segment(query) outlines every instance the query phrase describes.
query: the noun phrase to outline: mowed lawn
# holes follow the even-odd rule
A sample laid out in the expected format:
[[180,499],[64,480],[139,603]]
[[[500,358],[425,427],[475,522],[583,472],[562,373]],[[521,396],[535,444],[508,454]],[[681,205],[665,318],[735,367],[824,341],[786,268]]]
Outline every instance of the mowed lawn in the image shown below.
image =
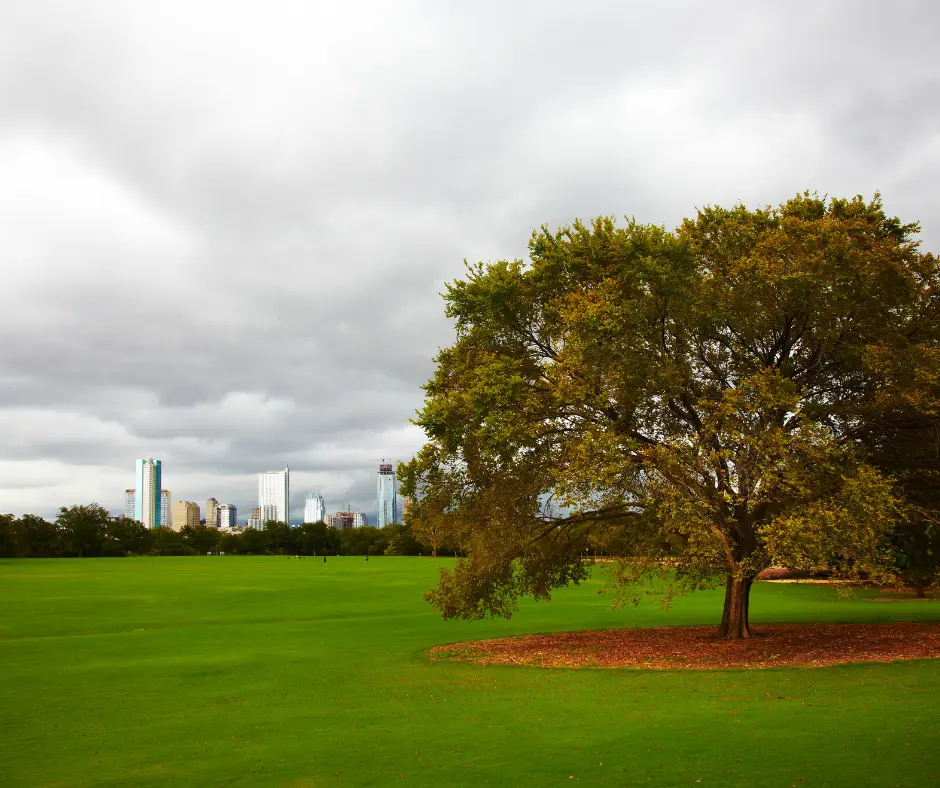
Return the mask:
[[[545,785],[762,786],[940,786],[940,661],[761,671],[663,672],[620,670],[552,670],[428,662],[422,652],[434,644],[516,633],[572,629],[715,623],[720,611],[721,595],[709,591],[678,600],[669,614],[652,604],[613,612],[597,581],[559,593],[550,604],[526,604],[511,621],[444,622],[420,597],[437,575],[435,560],[414,558],[287,559],[279,556],[0,561],[0,784],[54,786],[158,786]],[[875,602],[869,593],[845,602],[827,587],[759,584],[753,592],[753,622],[940,620],[940,602]]]

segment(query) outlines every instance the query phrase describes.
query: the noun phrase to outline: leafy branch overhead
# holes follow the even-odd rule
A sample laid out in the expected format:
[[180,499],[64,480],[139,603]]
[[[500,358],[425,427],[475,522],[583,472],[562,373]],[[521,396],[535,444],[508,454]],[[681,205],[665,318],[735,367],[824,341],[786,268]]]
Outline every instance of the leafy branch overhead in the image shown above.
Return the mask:
[[652,573],[670,581],[670,594],[722,582],[727,586],[721,634],[747,637],[749,589],[757,572],[776,561],[798,568],[828,568],[846,576],[887,577],[891,571],[890,539],[906,515],[905,489],[886,472],[883,447],[912,439],[901,415],[934,422],[938,413],[938,272],[935,257],[920,251],[914,237],[919,227],[886,216],[879,199],[826,200],[804,193],[776,208],[705,208],[671,233],[660,227],[603,218],[553,232],[543,226],[530,240],[530,260],[469,265],[466,277],[446,287],[447,314],[456,321],[456,342],[441,352],[418,419],[429,441],[413,460],[399,468],[403,494],[417,499],[410,517],[418,536],[457,546],[468,555],[452,572],[445,570],[428,599],[447,616],[511,615],[520,594],[546,598],[551,590],[587,576],[581,553],[597,544],[623,558],[610,574],[613,589],[623,596]]

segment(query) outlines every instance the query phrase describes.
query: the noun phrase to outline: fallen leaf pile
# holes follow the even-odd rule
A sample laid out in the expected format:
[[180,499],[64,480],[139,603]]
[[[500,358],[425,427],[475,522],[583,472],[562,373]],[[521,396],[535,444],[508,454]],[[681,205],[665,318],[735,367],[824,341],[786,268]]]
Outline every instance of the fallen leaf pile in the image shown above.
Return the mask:
[[576,668],[580,667],[666,669],[764,668],[779,665],[820,667],[852,662],[883,662],[940,657],[940,623],[770,625],[752,628],[755,636],[747,640],[728,640],[715,637],[715,627],[663,627],[571,632],[492,639],[433,647],[428,651],[431,659],[492,664]]

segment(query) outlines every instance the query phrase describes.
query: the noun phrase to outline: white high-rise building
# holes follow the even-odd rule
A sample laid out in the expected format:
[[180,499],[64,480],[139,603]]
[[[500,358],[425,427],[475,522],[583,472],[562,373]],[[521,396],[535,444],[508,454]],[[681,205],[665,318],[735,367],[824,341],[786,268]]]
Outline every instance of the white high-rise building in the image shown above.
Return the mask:
[[160,494],[162,476],[161,461],[150,458],[136,459],[136,476],[135,513],[134,518],[148,528],[158,527],[161,523],[161,498]]
[[135,508],[136,502],[136,490],[132,489],[125,489],[125,502],[124,517],[132,520],[136,518]]
[[259,473],[259,506],[262,523],[272,520],[288,523],[290,515],[289,506],[290,493],[289,486],[289,467],[282,470]]
[[223,504],[219,506],[219,528],[223,530],[234,531],[237,525],[237,509],[235,505],[227,504]]
[[325,509],[323,496],[316,490],[310,493],[305,502],[304,523],[314,523],[324,521],[325,517]]
[[161,526],[166,527],[172,527],[171,493],[167,490],[161,490],[160,519]]

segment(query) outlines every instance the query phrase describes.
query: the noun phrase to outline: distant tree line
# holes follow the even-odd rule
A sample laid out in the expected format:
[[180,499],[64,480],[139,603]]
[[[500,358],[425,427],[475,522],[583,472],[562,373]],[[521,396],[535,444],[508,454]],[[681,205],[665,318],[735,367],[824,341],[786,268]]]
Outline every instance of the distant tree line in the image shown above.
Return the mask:
[[[91,504],[60,508],[54,523],[31,513],[17,518],[11,514],[0,514],[0,558],[115,557],[141,555],[198,555],[208,553],[306,555],[432,555],[432,547],[417,541],[408,525],[394,524],[382,528],[366,527],[344,530],[333,529],[321,522],[290,526],[282,522],[268,521],[262,529],[249,529],[240,533],[231,533],[203,525],[182,527],[179,531],[166,527],[148,529],[140,522],[125,518],[114,519],[100,504]],[[440,550],[441,555],[452,554]]]

